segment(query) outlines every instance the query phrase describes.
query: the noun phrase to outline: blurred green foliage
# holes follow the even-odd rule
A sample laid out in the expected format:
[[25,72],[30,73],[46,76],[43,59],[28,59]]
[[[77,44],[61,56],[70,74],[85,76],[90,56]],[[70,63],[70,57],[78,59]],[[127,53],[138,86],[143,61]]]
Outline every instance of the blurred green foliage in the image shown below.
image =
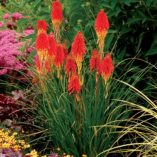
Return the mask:
[[[64,2],[64,6],[66,15],[69,19],[70,26],[78,29],[81,27],[88,41],[91,41],[93,37],[93,27],[95,18],[100,9],[104,9],[108,16],[111,26],[106,44],[106,49],[112,48],[110,50],[114,51],[117,59],[121,60],[127,57],[131,57],[136,56],[142,57],[145,59],[152,59],[149,61],[155,62],[154,57],[157,53],[157,16],[156,12],[157,8],[157,1],[151,0],[116,0],[112,1],[100,0],[99,1],[95,0],[86,1],[82,0],[75,0],[71,1],[67,0],[63,0]],[[71,28],[70,30],[69,35],[71,32]],[[92,45],[95,42],[93,41]]]

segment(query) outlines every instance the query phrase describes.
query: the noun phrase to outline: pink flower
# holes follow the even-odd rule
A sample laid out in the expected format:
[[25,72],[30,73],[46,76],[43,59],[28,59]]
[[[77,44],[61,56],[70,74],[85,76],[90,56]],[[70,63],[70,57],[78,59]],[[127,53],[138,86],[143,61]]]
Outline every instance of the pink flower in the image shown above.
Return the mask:
[[15,23],[16,21],[21,19],[25,17],[20,13],[16,12],[12,14],[12,18]]
[[5,74],[9,71],[7,69],[0,69],[0,76]]
[[[1,31],[0,32],[0,75],[1,75],[5,74],[11,70],[19,70],[24,68],[24,66],[23,62],[19,59],[16,58],[19,57],[23,54],[20,51],[21,45],[19,41],[18,41],[16,36],[16,32],[12,30],[3,30]],[[19,54],[21,53],[21,55]]]
[[3,27],[3,24],[0,20],[0,28]]
[[28,53],[30,53],[34,51],[36,49],[33,47],[28,47],[27,50]]
[[10,14],[9,13],[5,13],[7,14],[4,14],[3,19],[7,19],[10,18]]
[[23,32],[24,36],[28,36],[32,34],[34,34],[34,30],[32,29],[25,29]]

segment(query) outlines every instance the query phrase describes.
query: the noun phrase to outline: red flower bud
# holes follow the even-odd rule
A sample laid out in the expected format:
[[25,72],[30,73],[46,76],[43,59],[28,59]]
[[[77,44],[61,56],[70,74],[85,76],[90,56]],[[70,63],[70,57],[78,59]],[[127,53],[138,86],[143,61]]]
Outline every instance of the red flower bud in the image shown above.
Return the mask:
[[104,80],[105,80],[105,84],[107,82],[109,78],[112,74],[114,70],[114,67],[112,59],[110,54],[107,54],[104,58],[101,63],[101,74]]

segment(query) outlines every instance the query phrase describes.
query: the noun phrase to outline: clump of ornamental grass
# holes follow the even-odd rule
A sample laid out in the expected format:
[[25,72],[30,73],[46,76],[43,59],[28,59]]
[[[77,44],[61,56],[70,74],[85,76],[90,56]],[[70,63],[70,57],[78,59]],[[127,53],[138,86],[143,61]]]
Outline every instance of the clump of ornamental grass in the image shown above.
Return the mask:
[[[59,1],[52,2],[52,16],[53,32],[47,35],[47,23],[43,20],[38,21],[37,27],[38,31],[36,42],[37,55],[35,60],[36,68],[33,80],[34,86],[34,92],[37,94],[36,101],[38,105],[36,108],[36,119],[40,125],[44,128],[44,138],[48,139],[46,143],[48,145],[55,148],[59,148],[66,153],[78,157],[86,155],[90,157],[100,156],[121,155],[128,156],[134,154],[136,157],[139,154],[146,155],[156,151],[156,140],[152,142],[156,134],[156,127],[150,121],[156,119],[156,105],[149,98],[136,88],[134,86],[137,84],[138,80],[132,80],[135,76],[141,78],[146,71],[134,71],[136,67],[130,68],[131,60],[128,64],[128,70],[122,75],[119,77],[115,70],[119,70],[119,65],[115,66],[110,53],[108,52],[104,52],[104,43],[109,27],[109,22],[106,14],[102,9],[97,15],[94,27],[97,35],[98,48],[93,48],[93,52],[87,52],[85,40],[82,32],[78,31],[69,50],[61,37],[61,25],[63,21],[62,6]],[[130,77],[126,77],[129,73],[133,73]],[[111,78],[113,73],[114,73],[115,78]]]

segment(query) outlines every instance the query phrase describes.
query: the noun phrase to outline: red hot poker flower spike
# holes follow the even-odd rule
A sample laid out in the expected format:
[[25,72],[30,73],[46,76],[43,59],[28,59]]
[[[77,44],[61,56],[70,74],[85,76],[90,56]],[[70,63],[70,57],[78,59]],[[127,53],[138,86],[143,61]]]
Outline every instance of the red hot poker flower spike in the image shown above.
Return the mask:
[[110,27],[107,15],[106,14],[102,9],[98,14],[95,22],[95,29],[97,33],[102,33],[106,32],[109,28]]
[[95,70],[99,73],[100,73],[100,64],[101,62],[100,55],[97,50],[93,50],[92,55],[90,61],[90,71]]
[[78,73],[80,76],[80,74],[82,67],[82,63],[84,55],[86,52],[86,47],[84,38],[82,33],[80,32],[78,32],[74,39],[74,42],[73,40],[71,51],[74,58],[76,62],[78,69]]
[[107,54],[104,58],[101,63],[101,74],[105,82],[105,84],[106,84],[109,78],[112,74],[114,70],[114,67],[112,59],[110,54]]
[[66,59],[65,70],[66,74],[68,77],[76,74],[76,65],[74,60],[70,54],[69,54]]
[[37,24],[38,34],[42,33],[46,33],[47,29],[47,24],[45,20],[38,20]]
[[55,53],[56,49],[55,51],[56,47],[57,42],[56,44],[56,42],[53,34],[50,34],[48,37],[49,46],[48,55],[49,63],[52,64],[54,63]]
[[77,35],[76,35],[74,40],[72,44],[72,50],[71,48],[72,54],[76,60],[77,61],[78,60],[82,62],[83,58],[84,55],[86,51],[86,47],[84,38],[82,33],[80,32],[78,32]]
[[60,22],[61,23],[63,19],[62,5],[59,0],[55,1],[52,3],[52,13],[51,11],[52,21],[53,23],[58,22]]
[[51,15],[53,27],[55,36],[57,41],[59,42],[60,40],[60,29],[63,18],[62,5],[59,0],[55,1],[52,3],[52,10]]
[[106,14],[102,9],[98,14],[96,18],[95,24],[95,28],[98,38],[98,42],[101,55],[101,59],[102,57],[104,46],[104,41],[107,34],[107,32],[110,26],[107,15]]
[[37,36],[36,43],[37,54],[38,54],[41,61],[43,61],[43,59],[47,58],[48,51],[49,47],[48,38],[46,33],[41,33],[43,34],[40,34]]
[[80,93],[81,89],[81,86],[79,78],[77,75],[73,75],[70,79],[69,81],[68,88],[69,93],[71,94],[76,93],[74,94],[79,93]]

